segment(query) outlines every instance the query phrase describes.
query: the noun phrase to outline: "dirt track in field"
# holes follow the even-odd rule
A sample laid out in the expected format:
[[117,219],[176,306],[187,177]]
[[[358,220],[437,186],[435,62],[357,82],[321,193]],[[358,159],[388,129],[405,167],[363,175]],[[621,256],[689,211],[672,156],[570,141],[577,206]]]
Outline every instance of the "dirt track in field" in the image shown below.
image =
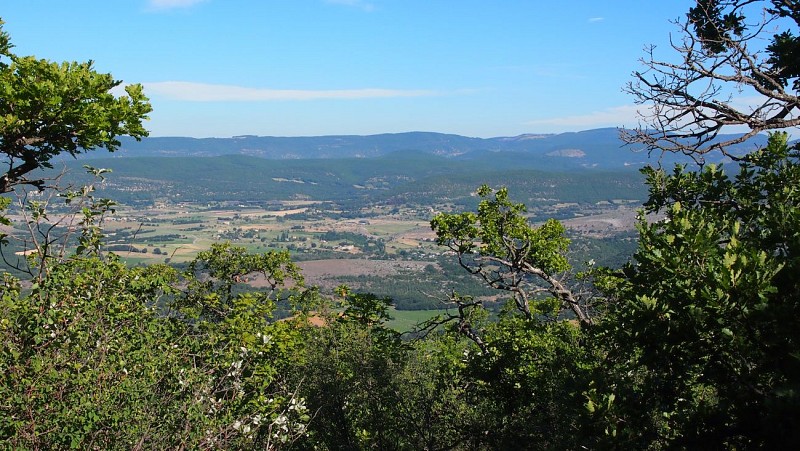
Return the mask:
[[[372,275],[380,277],[386,277],[409,271],[420,272],[431,262],[417,261],[399,261],[356,259],[328,259],[326,260],[317,260],[296,262],[301,269],[307,286],[318,286],[324,289],[331,289],[341,284],[335,280],[336,277],[347,276]],[[264,287],[266,283],[261,276],[257,276],[247,282],[251,285],[257,287]]]
[[636,209],[628,207],[621,207],[617,210],[598,214],[590,215],[562,220],[561,221],[567,229],[589,236],[598,237],[606,237],[622,232],[634,230],[638,213]]

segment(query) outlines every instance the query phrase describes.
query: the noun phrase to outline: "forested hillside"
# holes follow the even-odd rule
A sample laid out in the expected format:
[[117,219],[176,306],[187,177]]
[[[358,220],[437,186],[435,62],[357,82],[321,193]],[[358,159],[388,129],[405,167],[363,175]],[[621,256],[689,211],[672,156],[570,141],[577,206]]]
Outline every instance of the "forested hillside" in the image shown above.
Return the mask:
[[[511,185],[518,187],[519,195],[532,199],[557,199],[562,202],[580,202],[589,203],[612,199],[644,199],[647,194],[638,171],[601,171],[585,173],[540,170],[533,164],[510,160],[506,162],[468,161],[449,161],[441,157],[419,154],[394,154],[371,159],[284,160],[275,161],[246,156],[100,159],[90,160],[92,166],[111,169],[112,173],[103,184],[97,186],[100,194],[126,204],[151,203],[157,200],[196,202],[226,201],[263,202],[295,198],[342,203],[377,203],[393,199],[413,199],[416,205],[429,206],[448,201],[461,203],[473,196],[476,186],[486,182],[492,186]],[[65,181],[85,183],[92,179],[80,166],[86,162],[79,161],[66,164],[69,174]],[[55,176],[59,171],[50,171],[43,174]]]
[[[466,159],[451,172],[443,160],[426,155],[345,161],[332,175],[309,160],[270,162],[276,172],[245,156],[175,160],[178,164],[123,158],[114,172],[129,184],[140,178],[142,196],[168,196],[198,191],[197,200],[215,202],[214,196],[273,189],[271,182],[289,184],[310,203],[326,191],[342,204],[356,191],[376,191],[373,202],[420,197],[449,205],[431,212],[432,242],[450,259],[454,277],[470,277],[503,300],[501,309],[490,309],[488,299],[452,290],[444,296],[449,308],[405,334],[389,327],[392,299],[340,285],[329,293],[309,283],[289,250],[260,248],[245,213],[218,218],[237,227],[217,233],[254,240],[249,248],[219,238],[178,267],[163,263],[128,265],[108,248],[110,222],[121,186],[99,189],[110,174],[95,163],[81,181],[39,172],[63,156],[120,149],[122,137],[144,138],[143,122],[152,107],[139,85],[126,85],[124,96],[110,93],[121,84],[89,63],[60,63],[14,54],[9,36],[0,30],[0,125],[2,247],[7,250],[20,226],[28,232],[22,277],[3,272],[0,293],[0,444],[7,449],[719,449],[796,449],[800,443],[800,284],[800,150],[787,133],[800,125],[799,1],[697,0],[679,23],[670,58],[662,62],[649,52],[627,89],[643,107],[641,128],[625,132],[621,139],[654,152],[676,152],[700,164],[644,167],[641,172],[647,191],[638,219],[631,262],[609,268],[590,258],[575,265],[565,221],[537,216],[543,211],[529,200],[549,196],[547,188],[558,180],[571,197],[605,205],[642,179],[619,173],[546,173],[506,167],[478,182]],[[385,243],[338,231],[315,231],[325,242],[339,240],[385,253]],[[312,219],[319,205],[280,204]],[[194,226],[195,213],[170,216],[175,226]],[[758,100],[744,109],[728,95],[734,91]],[[241,173],[239,181],[214,179],[214,170]],[[731,124],[748,131],[733,135],[720,133]],[[143,230],[126,230],[131,240]],[[440,270],[430,264],[420,275]],[[355,228],[372,225],[356,219]]]
[[[476,138],[427,132],[421,132],[360,136],[278,137],[243,136],[228,138],[214,138],[156,137],[140,140],[122,139],[120,148],[115,155],[119,157],[203,157],[227,155],[246,155],[269,159],[317,159],[372,158],[398,153],[418,152],[423,154],[440,156],[448,160],[479,160],[493,166],[498,159],[520,162],[538,169],[589,169],[622,170],[631,166],[640,167],[649,159],[642,145],[630,145],[620,138],[620,129],[607,128],[549,135],[523,135],[514,137]],[[728,152],[740,155],[766,143],[765,136],[755,136],[750,142],[728,145]],[[690,159],[679,154],[668,154],[664,161],[669,164]],[[720,161],[724,156],[718,152],[708,156],[710,161]],[[718,141],[731,140],[741,134],[717,136]]]

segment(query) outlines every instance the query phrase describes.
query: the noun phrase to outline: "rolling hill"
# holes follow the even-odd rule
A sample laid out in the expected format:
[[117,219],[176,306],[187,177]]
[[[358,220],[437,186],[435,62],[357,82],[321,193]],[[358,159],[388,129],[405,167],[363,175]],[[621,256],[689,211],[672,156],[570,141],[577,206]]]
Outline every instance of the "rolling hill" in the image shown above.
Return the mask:
[[[123,139],[121,147],[113,157],[209,157],[227,155],[244,155],[276,160],[309,159],[373,158],[400,152],[419,152],[455,160],[470,160],[502,165],[534,167],[541,170],[569,170],[584,169],[621,170],[640,167],[647,162],[655,163],[659,159],[664,164],[690,160],[682,155],[655,155],[651,157],[634,146],[627,146],[619,137],[619,128],[604,128],[579,132],[542,135],[522,135],[514,137],[478,138],[428,132],[415,132],[361,136],[347,135],[300,137],[241,136],[224,138],[153,137],[138,142],[132,139]],[[760,136],[737,148],[730,149],[735,153],[748,151],[766,143],[766,136]],[[722,155],[712,153],[706,160],[713,162],[723,161]],[[86,155],[90,158],[110,156],[101,152],[93,152]]]

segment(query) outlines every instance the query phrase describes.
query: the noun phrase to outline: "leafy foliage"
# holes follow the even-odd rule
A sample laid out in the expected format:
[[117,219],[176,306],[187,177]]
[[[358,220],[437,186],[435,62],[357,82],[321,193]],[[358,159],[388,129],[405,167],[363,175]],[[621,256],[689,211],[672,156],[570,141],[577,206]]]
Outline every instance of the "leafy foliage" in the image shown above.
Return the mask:
[[340,314],[323,308],[320,318],[325,323],[320,327],[311,327],[306,330],[304,359],[296,368],[294,377],[313,414],[309,427],[309,436],[302,443],[303,447],[330,449],[397,449],[397,424],[394,420],[395,408],[401,401],[392,379],[402,367],[406,349],[398,333],[388,328],[385,323],[388,319],[388,300],[367,294],[351,293],[347,287],[341,286],[340,291],[343,298]]
[[[501,188],[490,198],[493,192],[487,185],[478,188],[478,195],[482,198],[477,213],[440,214],[432,219],[431,226],[437,235],[437,243],[446,246],[457,255],[460,265],[470,273],[480,277],[491,287],[510,292],[518,309],[530,320],[536,315],[553,315],[561,306],[571,309],[579,319],[587,324],[591,322],[585,303],[570,291],[564,284],[562,274],[571,269],[564,254],[569,243],[563,226],[555,220],[549,220],[539,226],[531,226],[525,216],[525,205],[510,202],[506,188]],[[539,293],[548,293],[553,298],[538,298]],[[557,307],[553,308],[553,300],[557,301]]]
[[110,91],[121,84],[109,74],[101,74],[95,71],[91,62],[56,63],[29,56],[19,56],[12,53],[8,37],[0,28],[2,39],[0,43],[0,149],[5,172],[0,179],[0,193],[8,193],[17,185],[32,185],[41,189],[46,181],[39,179],[27,179],[26,175],[42,167],[51,167],[51,159],[62,153],[73,155],[96,148],[105,148],[113,152],[120,144],[117,136],[126,135],[138,138],[148,135],[142,124],[151,107],[139,84],[125,85],[125,95],[117,97]]
[[470,440],[474,445],[492,449],[577,449],[589,441],[590,437],[581,432],[587,419],[583,391],[589,380],[592,361],[584,342],[586,338],[580,327],[571,322],[564,321],[543,323],[526,320],[521,316],[506,313],[496,322],[487,325],[483,334],[488,346],[485,353],[471,351],[467,353],[463,378],[476,385],[466,394],[468,402],[478,412],[472,420]]
[[180,361],[180,352],[171,346],[168,339],[178,332],[170,322],[156,320],[154,312],[145,303],[157,301],[173,274],[168,268],[150,268],[147,275],[144,270],[129,270],[117,262],[104,264],[95,259],[76,259],[55,267],[41,285],[35,287],[29,296],[21,297],[18,289],[7,278],[3,293],[2,368],[2,439],[13,447],[34,448],[104,447],[116,443],[129,447],[152,440],[173,440],[166,435],[182,428],[178,414],[187,394],[177,385],[176,363]]
[[[586,416],[582,389],[589,381],[589,348],[584,344],[585,330],[578,325],[590,326],[593,322],[585,299],[581,292],[573,292],[565,283],[570,266],[565,255],[569,243],[562,225],[553,219],[535,227],[528,222],[525,205],[511,202],[506,188],[494,191],[485,185],[477,189],[481,200],[475,213],[439,214],[430,222],[437,235],[437,242],[453,251],[462,267],[494,288],[510,292],[508,306],[495,322],[489,323],[479,315],[481,302],[455,295],[450,299],[459,306],[459,314],[432,320],[431,325],[455,321],[452,330],[474,342],[477,347],[466,351],[466,364],[461,377],[476,385],[464,395],[469,405],[475,406],[474,415],[469,419],[464,438],[472,448],[503,449],[513,448],[536,449],[569,449],[582,445],[586,439],[579,434]],[[562,309],[570,309],[580,321],[577,325],[557,318]]]
[[[16,448],[78,448],[189,447],[193,448],[266,446],[288,441],[303,433],[308,418],[304,403],[277,376],[278,368],[289,359],[297,335],[292,323],[266,323],[271,304],[264,299],[244,294],[233,301],[211,321],[187,315],[183,300],[200,298],[191,288],[182,294],[176,288],[178,273],[164,265],[129,269],[113,257],[104,262],[95,257],[75,257],[54,266],[28,296],[22,296],[14,280],[6,278],[3,291],[2,353],[0,393],[4,398],[1,428],[2,440]],[[235,274],[235,270],[220,268],[216,274]],[[272,275],[272,269],[261,266],[257,268]]]
[[767,147],[746,157],[735,176],[727,175],[721,167],[711,165],[698,172],[647,170],[652,195],[646,207],[652,211],[665,210],[665,219],[654,223],[640,222],[640,247],[635,255],[636,265],[627,268],[615,285],[604,326],[611,339],[610,357],[619,364],[619,380],[612,391],[617,399],[609,412],[620,432],[635,443],[658,443],[691,447],[711,442],[733,447],[756,446],[784,447],[797,441],[797,390],[800,379],[800,362],[796,350],[800,340],[797,327],[800,301],[796,278],[800,223],[800,198],[796,188],[800,182],[798,151],[787,148],[785,133],[773,134]]

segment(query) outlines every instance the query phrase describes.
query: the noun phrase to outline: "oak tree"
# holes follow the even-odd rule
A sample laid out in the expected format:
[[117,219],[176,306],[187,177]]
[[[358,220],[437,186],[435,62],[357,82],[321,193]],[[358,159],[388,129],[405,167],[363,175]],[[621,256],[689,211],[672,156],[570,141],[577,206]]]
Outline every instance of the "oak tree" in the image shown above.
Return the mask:
[[52,167],[52,160],[62,154],[74,156],[93,149],[104,148],[112,152],[120,146],[119,136],[128,135],[138,139],[148,135],[143,126],[151,107],[139,83],[124,86],[125,95],[117,96],[114,89],[121,86],[122,82],[95,70],[91,61],[58,63],[30,56],[16,55],[7,33],[2,30],[0,20],[0,164],[2,171],[0,178],[0,193],[6,193],[21,185],[29,185],[41,189],[45,187],[46,180],[31,175],[36,169]]
[[[792,449],[800,442],[798,434],[800,371],[798,321],[800,314],[800,287],[797,282],[800,218],[800,155],[783,130],[800,125],[798,66],[800,2],[792,0],[698,0],[681,24],[682,39],[672,41],[679,58],[675,63],[655,60],[650,52],[646,72],[636,74],[629,90],[652,111],[644,117],[647,126],[627,135],[628,140],[645,144],[652,150],[684,152],[702,163],[707,152],[718,151],[738,161],[722,165],[678,166],[670,172],[662,168],[644,168],[650,193],[643,216],[639,224],[640,242],[632,263],[615,276],[603,280],[602,286],[609,301],[596,341],[604,349],[606,364],[598,373],[593,387],[587,392],[590,410],[599,417],[612,444],[632,448],[695,448],[699,447]],[[732,152],[731,147],[765,131],[771,131],[767,147],[744,154]],[[728,125],[746,126],[747,132],[720,140],[720,132]],[[739,107],[740,95],[750,96],[750,106]]]

